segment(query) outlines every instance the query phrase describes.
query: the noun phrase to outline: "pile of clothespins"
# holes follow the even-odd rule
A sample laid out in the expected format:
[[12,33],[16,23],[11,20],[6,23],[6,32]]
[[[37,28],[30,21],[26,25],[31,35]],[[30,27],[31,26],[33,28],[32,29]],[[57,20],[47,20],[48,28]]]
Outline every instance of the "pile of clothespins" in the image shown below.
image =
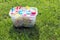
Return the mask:
[[[32,24],[33,21],[36,19],[34,17],[36,17],[37,14],[37,8],[34,7],[29,7],[30,6],[22,7],[22,6],[18,6],[11,9],[10,11],[9,14],[13,20],[15,25],[29,25],[29,24]],[[15,19],[14,19],[15,18]],[[15,20],[15,21],[14,20]]]

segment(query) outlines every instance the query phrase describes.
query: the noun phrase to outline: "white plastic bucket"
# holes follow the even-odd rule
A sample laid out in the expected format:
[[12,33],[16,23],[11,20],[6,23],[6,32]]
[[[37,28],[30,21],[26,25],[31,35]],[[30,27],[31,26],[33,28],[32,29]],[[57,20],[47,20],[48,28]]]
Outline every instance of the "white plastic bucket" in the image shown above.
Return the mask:
[[[13,23],[16,27],[21,26],[19,27],[23,26],[26,27],[30,27],[34,26],[36,19],[36,17],[38,13],[37,8],[33,7],[22,7],[18,6],[20,7],[15,7],[10,10],[9,14],[13,22]],[[34,14],[34,12],[35,12],[35,13]]]

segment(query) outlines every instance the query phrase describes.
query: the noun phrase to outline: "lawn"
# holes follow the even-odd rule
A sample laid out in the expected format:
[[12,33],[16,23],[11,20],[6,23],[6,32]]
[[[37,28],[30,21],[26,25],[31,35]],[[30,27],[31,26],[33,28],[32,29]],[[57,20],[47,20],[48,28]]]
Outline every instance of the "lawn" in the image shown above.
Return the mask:
[[[27,0],[0,0],[0,40],[60,40],[60,0],[29,0],[31,1]],[[25,29],[27,28],[18,29],[14,29],[13,24],[9,15],[9,12],[11,8],[17,6],[21,6],[19,5],[24,6],[31,6],[39,8],[38,9],[38,13],[36,21],[36,25],[32,28],[29,28]]]

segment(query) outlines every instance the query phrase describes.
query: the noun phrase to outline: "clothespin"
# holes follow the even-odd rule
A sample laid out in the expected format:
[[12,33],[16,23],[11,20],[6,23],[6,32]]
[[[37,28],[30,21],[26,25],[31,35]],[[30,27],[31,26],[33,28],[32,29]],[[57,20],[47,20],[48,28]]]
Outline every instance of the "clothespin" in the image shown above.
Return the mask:
[[14,10],[14,8],[11,9],[11,14],[13,14]]
[[16,13],[19,9],[19,7],[16,7]]
[[34,11],[32,11],[31,16],[35,16],[36,14],[36,12]]
[[19,14],[21,14],[22,16],[23,12],[22,10],[21,10],[19,10]]
[[21,7],[23,6],[19,6],[19,10]]
[[12,13],[14,10],[14,8],[12,8]]
[[29,10],[31,8],[28,6],[25,7]]
[[23,16],[27,16],[25,13]]
[[15,15],[16,19],[17,18],[21,16],[18,14]]
[[30,11],[26,11],[26,14],[29,15],[32,13]]

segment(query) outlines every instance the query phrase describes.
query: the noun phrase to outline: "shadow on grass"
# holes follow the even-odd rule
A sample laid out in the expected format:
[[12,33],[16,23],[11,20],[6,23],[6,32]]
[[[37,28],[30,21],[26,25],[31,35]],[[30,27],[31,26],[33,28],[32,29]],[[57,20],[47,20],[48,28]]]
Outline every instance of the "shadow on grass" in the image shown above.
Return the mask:
[[36,24],[34,27],[27,27],[15,28],[14,26],[10,29],[9,34],[10,36],[9,37],[13,40],[39,40],[39,29]]

